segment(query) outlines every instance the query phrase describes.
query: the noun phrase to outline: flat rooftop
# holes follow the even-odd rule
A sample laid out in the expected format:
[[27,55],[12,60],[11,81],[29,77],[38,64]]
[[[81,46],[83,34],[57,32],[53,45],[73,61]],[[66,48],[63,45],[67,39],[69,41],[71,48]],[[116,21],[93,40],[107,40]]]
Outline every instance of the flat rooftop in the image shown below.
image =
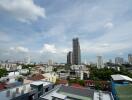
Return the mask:
[[50,85],[51,83],[52,82],[42,81],[35,81],[30,84],[35,85],[39,85],[43,84],[43,86]]
[[[52,100],[52,96],[59,97],[57,98],[61,97],[58,95],[60,95],[64,98],[66,99],[63,100],[100,100],[99,96],[100,98],[101,96],[102,100],[113,100],[112,95],[111,97],[111,93],[103,92],[99,93],[98,91],[90,90],[86,88],[78,88],[69,86],[59,85],[54,88],[54,89],[43,95],[41,97],[42,100],[44,99],[45,100],[45,99],[48,100]],[[66,96],[67,98],[65,98]]]
[[[23,94],[29,93],[36,90],[31,89],[30,84],[38,85],[43,84],[43,86],[45,86],[51,84],[50,82],[40,81],[36,81],[32,82],[33,83],[23,85],[8,89],[5,90],[0,92],[0,100],[9,100],[15,97],[17,97]],[[7,96],[7,92],[11,95],[9,96]],[[16,91],[17,91],[17,92],[16,93]],[[10,92],[11,93],[9,93],[9,92]]]
[[115,75],[111,75],[112,79],[115,81],[128,81],[132,82],[132,78],[129,77],[124,75],[117,74]]
[[92,99],[94,95],[94,91],[92,90],[87,89],[83,88],[77,88],[69,86],[61,86],[59,90],[57,92],[68,96],[69,97],[74,99],[75,98],[81,99],[84,100],[92,100]]
[[[9,100],[15,97],[17,97],[21,95],[22,95],[22,89],[23,91],[24,89],[23,94],[29,93],[30,89],[31,91],[30,84],[26,84],[28,85],[24,85],[13,88],[5,90],[0,92],[0,100]],[[7,92],[9,91],[10,92],[9,96],[7,96]],[[18,87],[19,91],[17,93],[16,90]],[[13,97],[13,95],[14,95],[14,96]]]

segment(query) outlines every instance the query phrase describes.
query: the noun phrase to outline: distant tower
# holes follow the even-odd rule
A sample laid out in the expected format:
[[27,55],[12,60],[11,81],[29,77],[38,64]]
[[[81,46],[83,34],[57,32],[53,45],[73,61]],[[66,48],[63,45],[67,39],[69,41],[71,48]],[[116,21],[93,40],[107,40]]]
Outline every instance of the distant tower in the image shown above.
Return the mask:
[[119,64],[120,65],[124,63],[123,58],[119,57],[116,57],[115,60],[115,64]]
[[129,64],[132,64],[132,54],[128,54],[128,60]]
[[67,53],[67,63],[68,65],[72,65],[72,52],[71,51]]
[[79,39],[78,38],[74,38],[73,41],[73,64],[78,65],[82,64],[81,63],[81,56],[80,52],[81,52],[80,48]]
[[109,59],[109,63],[112,63],[112,59]]
[[30,60],[30,56],[28,56],[26,57],[24,62],[26,63],[24,64],[30,64],[31,58]]
[[48,65],[53,65],[53,62],[50,58],[48,61]]
[[97,56],[97,68],[103,68],[104,67],[103,60],[102,56]]

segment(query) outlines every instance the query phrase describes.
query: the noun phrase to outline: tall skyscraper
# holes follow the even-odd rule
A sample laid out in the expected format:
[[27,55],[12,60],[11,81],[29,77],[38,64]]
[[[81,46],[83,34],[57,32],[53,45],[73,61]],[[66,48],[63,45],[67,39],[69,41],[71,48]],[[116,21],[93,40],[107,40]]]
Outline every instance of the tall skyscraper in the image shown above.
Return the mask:
[[78,65],[82,64],[81,63],[81,53],[79,52],[81,52],[80,48],[79,39],[78,38],[74,38],[73,41],[73,64]]
[[97,68],[103,68],[104,67],[103,60],[102,56],[97,56]]
[[120,64],[120,65],[124,63],[124,62],[123,58],[119,57],[116,57],[115,60],[115,64]]
[[67,54],[67,64],[70,65],[72,64],[72,52],[70,50]]
[[132,64],[132,54],[128,54],[128,60],[129,64]]

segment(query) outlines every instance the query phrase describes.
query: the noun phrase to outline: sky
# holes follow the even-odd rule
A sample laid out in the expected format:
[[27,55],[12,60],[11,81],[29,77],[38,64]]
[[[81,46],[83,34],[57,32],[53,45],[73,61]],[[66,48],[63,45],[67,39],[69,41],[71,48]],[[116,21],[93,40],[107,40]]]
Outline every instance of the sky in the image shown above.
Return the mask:
[[132,5],[132,0],[0,0],[0,60],[8,60],[6,59],[15,60],[22,60],[30,55],[32,61],[38,61],[45,62],[49,59],[51,59],[55,62],[66,62],[66,56],[68,51],[72,51],[72,39],[78,36],[79,40],[81,49],[81,54],[82,62],[86,61],[89,62],[94,62],[97,55],[102,55],[105,60],[113,59],[117,56],[123,57],[127,60],[128,53],[132,53],[132,8],[131,3]]

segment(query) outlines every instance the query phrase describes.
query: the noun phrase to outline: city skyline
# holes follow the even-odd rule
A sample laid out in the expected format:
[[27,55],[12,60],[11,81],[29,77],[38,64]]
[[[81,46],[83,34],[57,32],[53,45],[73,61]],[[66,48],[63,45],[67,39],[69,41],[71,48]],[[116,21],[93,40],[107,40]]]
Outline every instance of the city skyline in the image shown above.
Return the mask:
[[67,51],[72,51],[72,38],[78,37],[79,39],[81,50],[81,59],[83,63],[86,59],[87,62],[96,62],[96,56],[101,55],[105,60],[111,59],[114,61],[115,57],[121,57],[128,61],[128,54],[132,54],[132,27],[131,29],[132,23],[132,5],[131,7],[132,1],[130,0],[125,1],[119,0],[115,1],[115,0],[106,1],[106,0],[97,1],[97,0],[66,0],[55,0],[55,2],[48,0],[15,0],[11,1],[7,0],[0,0],[0,22],[1,20],[0,27],[0,60],[14,59],[15,60],[21,60],[29,56],[31,57],[31,60],[39,62],[40,60],[45,62],[49,60],[47,59],[52,59],[56,62],[66,62]]

